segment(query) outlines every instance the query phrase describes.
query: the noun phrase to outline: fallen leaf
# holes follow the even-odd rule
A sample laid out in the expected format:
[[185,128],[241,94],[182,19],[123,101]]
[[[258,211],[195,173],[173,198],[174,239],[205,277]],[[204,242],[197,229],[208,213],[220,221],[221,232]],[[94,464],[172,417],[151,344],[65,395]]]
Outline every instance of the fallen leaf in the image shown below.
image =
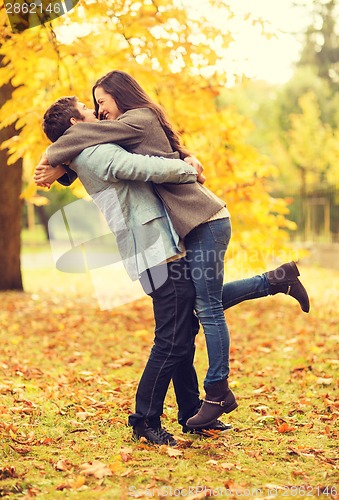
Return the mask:
[[82,469],[81,474],[87,476],[91,475],[97,478],[97,479],[101,479],[106,476],[112,476],[113,474],[110,468],[105,464],[99,461],[94,461],[92,462],[86,463],[81,465],[79,469]]
[[55,440],[52,438],[46,438],[48,437],[45,438],[38,441],[37,442],[36,444],[42,445],[46,445],[47,446],[55,443]]
[[210,459],[212,460],[207,461],[206,464],[209,465],[217,465],[218,463],[218,461],[216,460]]
[[167,454],[171,457],[178,457],[183,456],[183,451],[176,449],[177,448],[168,447],[167,450]]
[[65,459],[60,459],[54,466],[55,469],[59,471],[66,471],[70,470],[73,466],[70,461],[69,461]]
[[127,462],[133,459],[133,456],[131,454],[120,451],[120,455],[123,462]]
[[124,470],[124,472],[120,474],[120,477],[125,477],[134,475],[134,470],[132,469],[126,469],[128,470]]
[[83,411],[81,412],[77,412],[76,414],[76,418],[83,421],[90,417],[94,416],[95,414],[96,413],[85,412],[87,411]]
[[221,463],[220,465],[223,469],[228,470],[230,470],[236,467],[236,464],[232,463]]
[[316,381],[317,384],[320,385],[329,385],[333,383],[333,378],[330,378],[318,377]]
[[70,487],[73,489],[78,489],[84,486],[86,481],[85,477],[84,477],[80,475],[76,477],[74,481],[70,483]]
[[256,395],[268,392],[273,392],[271,391],[275,389],[274,388],[264,385],[259,388],[252,391],[252,393]]
[[119,460],[116,460],[109,464],[109,468],[112,473],[115,474],[120,473],[118,472],[122,469],[121,456],[119,456]]
[[279,426],[277,428],[278,432],[281,433],[286,433],[291,432],[297,429],[295,427],[291,427],[288,423],[284,422]]
[[40,492],[41,491],[37,488],[29,488],[27,491],[27,492],[24,498],[26,499],[27,498],[33,497],[37,496]]
[[131,447],[123,447],[119,449],[120,453],[133,454],[133,448]]
[[293,470],[292,473],[292,474],[294,477],[298,477],[307,478],[307,475],[302,471],[297,470]]
[[22,455],[24,455],[30,453],[32,449],[31,447],[14,447],[13,445],[9,445],[14,451]]
[[66,489],[71,489],[71,485],[67,483],[63,483],[59,485],[54,488],[58,491],[62,491]]

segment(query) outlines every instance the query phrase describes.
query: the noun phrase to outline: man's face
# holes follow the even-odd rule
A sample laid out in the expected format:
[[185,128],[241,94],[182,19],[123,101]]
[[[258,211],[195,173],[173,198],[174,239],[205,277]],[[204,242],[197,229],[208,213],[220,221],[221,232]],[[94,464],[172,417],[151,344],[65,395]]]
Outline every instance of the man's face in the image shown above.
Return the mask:
[[95,115],[95,113],[94,109],[89,109],[85,104],[81,102],[77,102],[77,104],[76,106],[78,110],[83,117],[83,122],[93,122],[98,121]]

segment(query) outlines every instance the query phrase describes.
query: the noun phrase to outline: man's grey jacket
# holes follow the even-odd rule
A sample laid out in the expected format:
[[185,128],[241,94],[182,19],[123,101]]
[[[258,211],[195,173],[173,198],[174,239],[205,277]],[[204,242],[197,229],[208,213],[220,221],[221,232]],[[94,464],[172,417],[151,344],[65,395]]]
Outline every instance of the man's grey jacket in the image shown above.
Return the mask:
[[119,251],[125,267],[132,280],[136,280],[142,272],[165,261],[181,253],[183,248],[161,201],[154,193],[152,184],[171,183],[179,184],[196,182],[197,174],[195,169],[183,161],[176,159],[167,159],[160,157],[153,157],[130,153],[115,144],[103,144],[85,149],[72,162],[70,166],[78,175],[85,188],[103,214],[110,228],[116,236]]

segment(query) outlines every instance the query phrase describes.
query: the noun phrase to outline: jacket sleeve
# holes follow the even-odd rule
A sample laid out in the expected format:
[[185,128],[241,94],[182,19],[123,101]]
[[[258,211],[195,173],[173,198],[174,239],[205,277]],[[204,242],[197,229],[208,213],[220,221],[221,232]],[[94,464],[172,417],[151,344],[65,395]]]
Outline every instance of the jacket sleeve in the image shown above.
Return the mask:
[[46,153],[50,164],[54,167],[62,163],[66,163],[71,161],[86,148],[100,144],[111,143],[115,143],[127,149],[135,149],[142,141],[147,131],[147,126],[150,116],[142,112],[131,114],[127,112],[121,119],[109,121],[105,121],[90,123],[78,123],[70,127],[58,140],[48,147]]
[[64,164],[63,166],[66,171],[66,172],[63,176],[58,179],[57,178],[57,182],[64,186],[69,186],[78,178],[77,173],[70,168],[66,165]]
[[197,176],[197,171],[192,167],[183,161],[176,159],[166,159],[162,157],[143,155],[128,152],[116,145],[109,144],[105,144],[91,148],[74,161],[82,164],[86,161],[86,167],[95,175],[103,181],[114,182],[121,180],[152,182],[159,184],[166,183],[192,183],[196,182]]

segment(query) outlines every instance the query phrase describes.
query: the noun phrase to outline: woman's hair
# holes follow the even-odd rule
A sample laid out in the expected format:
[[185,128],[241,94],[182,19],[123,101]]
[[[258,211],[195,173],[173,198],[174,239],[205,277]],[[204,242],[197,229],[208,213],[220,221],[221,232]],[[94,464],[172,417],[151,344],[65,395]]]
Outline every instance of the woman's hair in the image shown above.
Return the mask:
[[113,97],[120,112],[123,113],[129,110],[139,108],[149,108],[154,111],[170,143],[173,150],[179,152],[182,158],[190,154],[180,143],[179,135],[174,131],[172,126],[166,117],[164,110],[152,100],[132,76],[120,70],[115,70],[108,73],[99,79],[97,81],[93,87],[92,91],[96,114],[99,119],[98,112],[99,106],[95,98],[95,89],[99,87],[109,94]]

